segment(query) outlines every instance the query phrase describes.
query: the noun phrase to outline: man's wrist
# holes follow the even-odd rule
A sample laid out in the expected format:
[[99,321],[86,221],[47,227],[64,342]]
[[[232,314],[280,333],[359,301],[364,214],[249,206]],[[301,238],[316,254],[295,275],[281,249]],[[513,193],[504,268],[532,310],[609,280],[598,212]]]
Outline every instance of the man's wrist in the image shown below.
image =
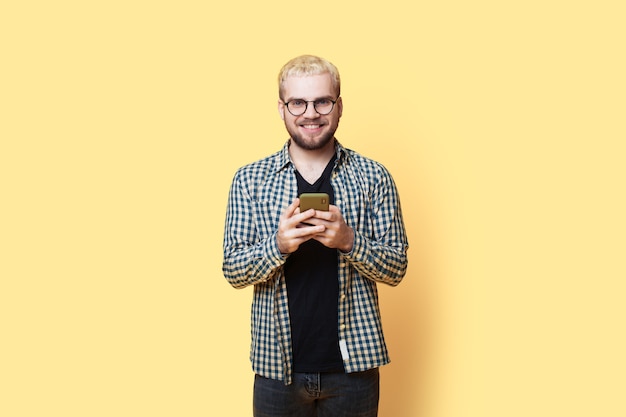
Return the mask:
[[350,228],[349,227],[350,233],[348,234],[349,238],[345,245],[339,248],[340,252],[344,254],[348,254],[352,252],[354,247],[355,236],[355,232],[354,229]]

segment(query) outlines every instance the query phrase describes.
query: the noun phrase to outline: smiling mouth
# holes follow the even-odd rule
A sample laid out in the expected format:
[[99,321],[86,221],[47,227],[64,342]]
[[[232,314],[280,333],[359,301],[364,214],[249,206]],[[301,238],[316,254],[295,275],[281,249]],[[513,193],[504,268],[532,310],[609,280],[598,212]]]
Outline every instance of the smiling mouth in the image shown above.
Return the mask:
[[309,129],[318,129],[323,126],[320,124],[302,124],[300,125],[302,128]]

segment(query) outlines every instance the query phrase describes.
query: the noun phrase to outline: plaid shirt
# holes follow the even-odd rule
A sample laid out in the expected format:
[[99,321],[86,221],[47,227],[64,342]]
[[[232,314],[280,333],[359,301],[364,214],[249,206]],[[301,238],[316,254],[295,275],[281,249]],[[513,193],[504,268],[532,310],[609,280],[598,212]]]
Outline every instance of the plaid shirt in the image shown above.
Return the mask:
[[[396,188],[391,175],[382,165],[336,143],[337,160],[331,178],[336,203],[346,222],[355,232],[353,250],[346,254],[338,251],[339,302],[338,333],[346,372],[363,371],[389,363],[389,358],[382,330],[376,283],[398,285],[406,273],[408,244]],[[289,157],[287,142],[282,150],[264,159],[240,168],[235,174],[230,191],[225,225],[223,274],[235,289],[254,285],[251,325],[252,340],[250,357],[254,372],[265,377],[291,383],[292,375],[291,333],[286,286],[283,267],[288,255],[281,254],[277,246],[276,237],[280,214],[297,196],[297,183],[294,166]]]

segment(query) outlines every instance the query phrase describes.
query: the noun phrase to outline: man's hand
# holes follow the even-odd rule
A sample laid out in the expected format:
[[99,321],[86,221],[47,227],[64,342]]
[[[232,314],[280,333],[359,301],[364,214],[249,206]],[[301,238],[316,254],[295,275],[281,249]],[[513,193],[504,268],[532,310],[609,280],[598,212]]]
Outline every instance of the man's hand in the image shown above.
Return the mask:
[[[323,224],[313,224],[312,221],[316,213],[324,213],[312,209],[300,214],[299,209],[299,200],[297,197],[295,201],[284,210],[280,217],[276,238],[278,247],[281,253],[288,254],[295,252],[301,244],[313,238],[320,233],[324,232],[326,226]],[[303,223],[309,223],[308,225]]]
[[308,210],[305,214],[313,211],[314,215],[306,222],[312,225],[319,226],[323,226],[323,230],[312,237],[327,247],[339,249],[341,252],[348,253],[352,251],[354,240],[354,231],[346,224],[341,212],[338,207],[334,205],[329,205],[329,211]]

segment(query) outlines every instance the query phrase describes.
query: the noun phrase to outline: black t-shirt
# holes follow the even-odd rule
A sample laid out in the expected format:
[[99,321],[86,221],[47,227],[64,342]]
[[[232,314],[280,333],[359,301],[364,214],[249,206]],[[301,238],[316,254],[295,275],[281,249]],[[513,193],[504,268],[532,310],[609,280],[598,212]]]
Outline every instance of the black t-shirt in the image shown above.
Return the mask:
[[[338,338],[338,296],[339,292],[338,275],[338,259],[337,250],[326,247],[313,239],[301,244],[298,250],[290,255],[284,266],[288,295],[295,372],[320,372],[343,371],[343,363],[340,352]],[[310,184],[296,172],[298,184],[298,194],[305,192],[324,192],[329,194],[329,202],[334,205],[334,194],[330,181],[335,159],[334,157],[329,163],[322,175],[314,184]]]

